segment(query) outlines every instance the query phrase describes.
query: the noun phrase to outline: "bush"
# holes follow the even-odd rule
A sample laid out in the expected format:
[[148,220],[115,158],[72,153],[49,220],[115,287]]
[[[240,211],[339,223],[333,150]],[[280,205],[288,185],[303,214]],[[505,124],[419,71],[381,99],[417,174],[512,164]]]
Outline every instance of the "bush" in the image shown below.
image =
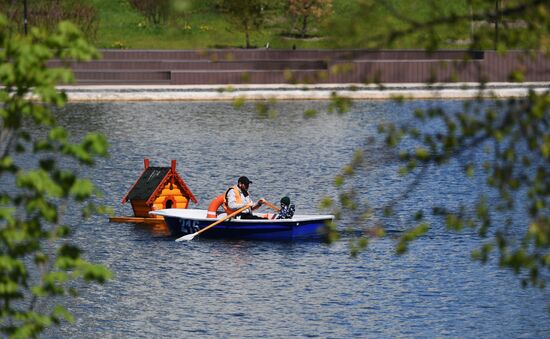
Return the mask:
[[[28,11],[27,15],[29,27],[37,27],[52,32],[61,21],[70,21],[77,25],[84,34],[90,41],[96,38],[98,27],[98,16],[97,11],[94,6],[83,0],[37,0],[28,2]],[[20,32],[24,32],[24,9],[22,1],[9,1],[5,0],[0,2],[0,12],[5,13],[11,23],[11,27]]]

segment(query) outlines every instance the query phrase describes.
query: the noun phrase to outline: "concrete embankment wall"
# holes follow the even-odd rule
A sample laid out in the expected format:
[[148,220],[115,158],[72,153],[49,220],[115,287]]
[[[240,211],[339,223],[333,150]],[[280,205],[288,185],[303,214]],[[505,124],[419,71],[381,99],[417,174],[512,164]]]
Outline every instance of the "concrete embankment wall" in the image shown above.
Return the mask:
[[[550,61],[540,53],[527,54],[519,51],[512,51],[502,55],[492,51],[459,51],[455,50],[428,52],[419,50],[321,50],[226,49],[197,51],[185,50],[102,50],[102,60],[72,64],[78,85],[182,85],[245,84],[328,84],[416,83],[437,82],[447,83],[460,82],[509,82],[511,74],[523,74],[522,80],[528,82],[550,81]],[[60,62],[52,61],[51,66],[58,66]]]

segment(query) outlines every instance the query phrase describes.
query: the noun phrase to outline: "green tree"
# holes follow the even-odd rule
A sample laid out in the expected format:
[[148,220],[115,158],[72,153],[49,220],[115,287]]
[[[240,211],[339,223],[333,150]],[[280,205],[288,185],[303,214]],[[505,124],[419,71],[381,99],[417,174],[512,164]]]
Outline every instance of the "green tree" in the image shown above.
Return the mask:
[[219,0],[218,5],[220,9],[227,19],[231,24],[244,32],[245,36],[245,44],[246,48],[251,48],[250,39],[250,35],[252,32],[260,30],[265,23],[268,10],[269,1],[263,0]]
[[[397,244],[397,253],[405,253],[409,242],[429,231],[426,215],[432,212],[435,219],[441,218],[449,230],[459,231],[465,228],[474,229],[485,240],[483,245],[472,253],[472,257],[483,262],[496,253],[500,266],[521,275],[522,284],[543,287],[550,267],[550,90],[540,94],[531,91],[527,97],[486,102],[481,95],[478,100],[466,103],[460,112],[450,112],[437,105],[428,109],[411,112],[417,123],[406,122],[379,126],[388,146],[396,149],[396,159],[403,162],[401,174],[415,178],[406,191],[413,190],[425,176],[429,167],[444,167],[451,161],[460,161],[466,175],[471,176],[478,170],[486,179],[486,187],[480,187],[479,200],[473,205],[464,205],[452,210],[436,204],[431,211],[418,210],[409,220],[409,227]],[[424,16],[424,21],[415,16],[410,8],[400,8],[401,1],[363,1],[356,18],[348,18],[349,25],[340,20],[338,39],[348,35],[353,42],[367,41],[377,48],[385,48],[402,39],[413,38],[431,51],[446,43],[439,32],[451,29],[471,36],[469,49],[491,48],[497,42],[496,48],[504,54],[507,49],[528,46],[523,59],[528,63],[533,52],[550,54],[550,2],[538,0],[507,1],[481,0],[466,1],[465,5],[470,5],[470,11],[450,9],[441,3],[433,8],[434,12]],[[391,215],[395,206],[372,206],[356,199],[353,191],[345,187],[350,178],[360,178],[360,170],[363,164],[363,152],[358,152],[354,158],[343,170],[335,184],[341,189],[340,200],[325,199],[324,206],[338,206],[336,213],[340,215],[343,211],[355,213],[368,231],[354,244],[353,253],[365,247],[372,236],[383,234],[384,230],[371,212],[377,207]],[[371,17],[375,23],[381,12],[390,15],[392,20],[399,23],[382,32],[358,29],[353,25],[360,18],[368,22]],[[516,208],[524,209],[529,218],[520,221],[506,216],[506,212]],[[480,164],[464,154],[485,151],[490,161]],[[520,81],[524,78],[519,71],[509,76],[512,81]],[[443,126],[442,131],[417,127],[435,125]],[[483,192],[497,192],[498,199],[490,198]],[[480,23],[473,32],[468,29],[473,22]],[[338,235],[333,226],[329,233],[333,238]],[[485,85],[480,78],[479,89],[485,91]],[[416,145],[412,148],[404,146],[404,141]],[[522,230],[519,236],[509,229]],[[492,25],[497,19],[500,26]],[[498,28],[498,41],[494,36]]]
[[[89,39],[95,38],[98,30],[99,19],[97,11],[93,4],[88,1],[78,0],[58,0],[54,1],[48,0],[36,0],[34,1],[27,1],[27,12],[28,25],[34,27],[38,27],[49,31],[53,31],[61,21],[68,20],[74,23],[86,36]],[[24,32],[24,6],[23,1],[4,0],[0,0],[0,13],[5,13],[10,23],[10,27],[19,32]]]
[[[10,35],[6,18],[0,16],[0,107],[0,330],[4,336],[17,337],[35,337],[46,328],[65,320],[72,320],[71,314],[61,305],[51,306],[51,298],[57,296],[76,295],[77,291],[71,281],[81,278],[88,282],[105,282],[111,274],[104,266],[92,264],[84,259],[80,249],[68,240],[72,229],[63,223],[63,210],[78,204],[84,217],[103,209],[90,201],[97,192],[92,183],[87,179],[78,177],[67,165],[69,159],[85,166],[93,166],[95,157],[107,155],[107,141],[102,135],[94,133],[87,134],[81,142],[73,142],[65,129],[57,123],[51,108],[63,106],[67,99],[65,93],[58,91],[54,85],[73,81],[72,71],[62,68],[46,68],[46,62],[54,57],[67,62],[74,60],[88,60],[98,54],[84,39],[76,27],[66,22],[61,23],[51,34],[33,27],[28,36]],[[28,153],[38,160],[35,164],[28,163]]]
[[141,14],[151,23],[155,25],[160,25],[166,20],[170,13],[171,5],[171,0],[128,0],[131,6]]
[[313,19],[319,20],[332,14],[332,0],[288,0],[288,10],[292,18],[292,32],[299,21],[302,24],[298,34],[304,39],[308,31],[310,21]]

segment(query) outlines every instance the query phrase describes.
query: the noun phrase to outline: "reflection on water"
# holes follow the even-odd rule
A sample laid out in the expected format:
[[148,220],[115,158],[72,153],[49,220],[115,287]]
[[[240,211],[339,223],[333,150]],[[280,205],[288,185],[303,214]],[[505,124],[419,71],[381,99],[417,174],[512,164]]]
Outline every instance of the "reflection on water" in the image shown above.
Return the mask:
[[151,236],[156,237],[170,237],[171,235],[169,230],[165,223],[160,223],[154,224],[136,223],[138,224],[134,224],[134,225],[136,232],[150,232]]
[[[508,272],[496,269],[496,263],[482,266],[469,260],[469,252],[482,243],[473,233],[450,234],[439,221],[433,219],[430,233],[412,245],[409,253],[401,258],[394,255],[394,236],[372,241],[368,249],[356,259],[350,258],[347,243],[351,235],[331,246],[316,242],[296,243],[249,242],[199,239],[177,244],[158,226],[108,223],[105,217],[97,217],[77,227],[74,238],[92,261],[103,263],[115,273],[115,279],[103,287],[86,287],[76,303],[70,302],[68,306],[78,319],[77,323],[47,332],[49,337],[111,337],[115,338],[188,337],[431,337],[549,337],[550,331],[546,303],[550,296],[546,291],[520,288],[517,278]],[[59,113],[59,119],[79,136],[88,131],[101,131],[111,142],[111,156],[92,169],[80,169],[84,175],[89,175],[104,193],[103,202],[114,207],[116,215],[131,215],[131,206],[119,202],[142,172],[143,158],[150,158],[152,166],[169,166],[171,158],[178,160],[178,171],[200,202],[193,208],[206,208],[211,200],[244,174],[252,179],[251,195],[274,201],[285,195],[290,196],[299,213],[317,213],[320,198],[338,194],[333,185],[334,178],[358,147],[365,147],[366,168],[353,183],[361,197],[378,207],[396,198],[409,180],[396,174],[397,167],[375,130],[380,122],[410,119],[408,113],[413,107],[432,105],[434,101],[418,101],[400,105],[390,102],[358,102],[352,111],[344,115],[321,113],[317,118],[305,119],[302,112],[307,108],[323,109],[325,102],[282,102],[277,105],[278,115],[273,119],[258,117],[251,103],[238,112],[228,103],[115,103],[71,104]],[[414,193],[396,205],[398,216],[387,225],[393,234],[401,231],[410,215],[419,209],[428,209],[436,202],[455,206],[476,201],[483,178],[464,179],[459,164],[451,163],[445,170],[433,169]],[[452,101],[445,104],[449,109],[460,109],[461,103]]]

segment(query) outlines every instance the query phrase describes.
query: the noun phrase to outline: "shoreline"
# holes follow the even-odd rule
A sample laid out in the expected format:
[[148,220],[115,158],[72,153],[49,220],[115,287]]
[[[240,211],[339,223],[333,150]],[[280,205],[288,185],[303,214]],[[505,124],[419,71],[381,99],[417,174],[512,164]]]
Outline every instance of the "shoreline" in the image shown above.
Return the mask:
[[527,96],[531,90],[539,94],[550,91],[550,82],[534,82],[518,83],[486,83],[481,91],[479,83],[446,83],[424,84],[420,83],[378,84],[317,84],[311,85],[299,84],[295,85],[287,84],[214,85],[81,85],[59,86],[57,88],[66,92],[69,102],[151,101],[232,101],[237,99],[254,100],[328,100],[336,93],[340,96],[355,100],[422,99],[473,99],[478,97],[501,99]]

